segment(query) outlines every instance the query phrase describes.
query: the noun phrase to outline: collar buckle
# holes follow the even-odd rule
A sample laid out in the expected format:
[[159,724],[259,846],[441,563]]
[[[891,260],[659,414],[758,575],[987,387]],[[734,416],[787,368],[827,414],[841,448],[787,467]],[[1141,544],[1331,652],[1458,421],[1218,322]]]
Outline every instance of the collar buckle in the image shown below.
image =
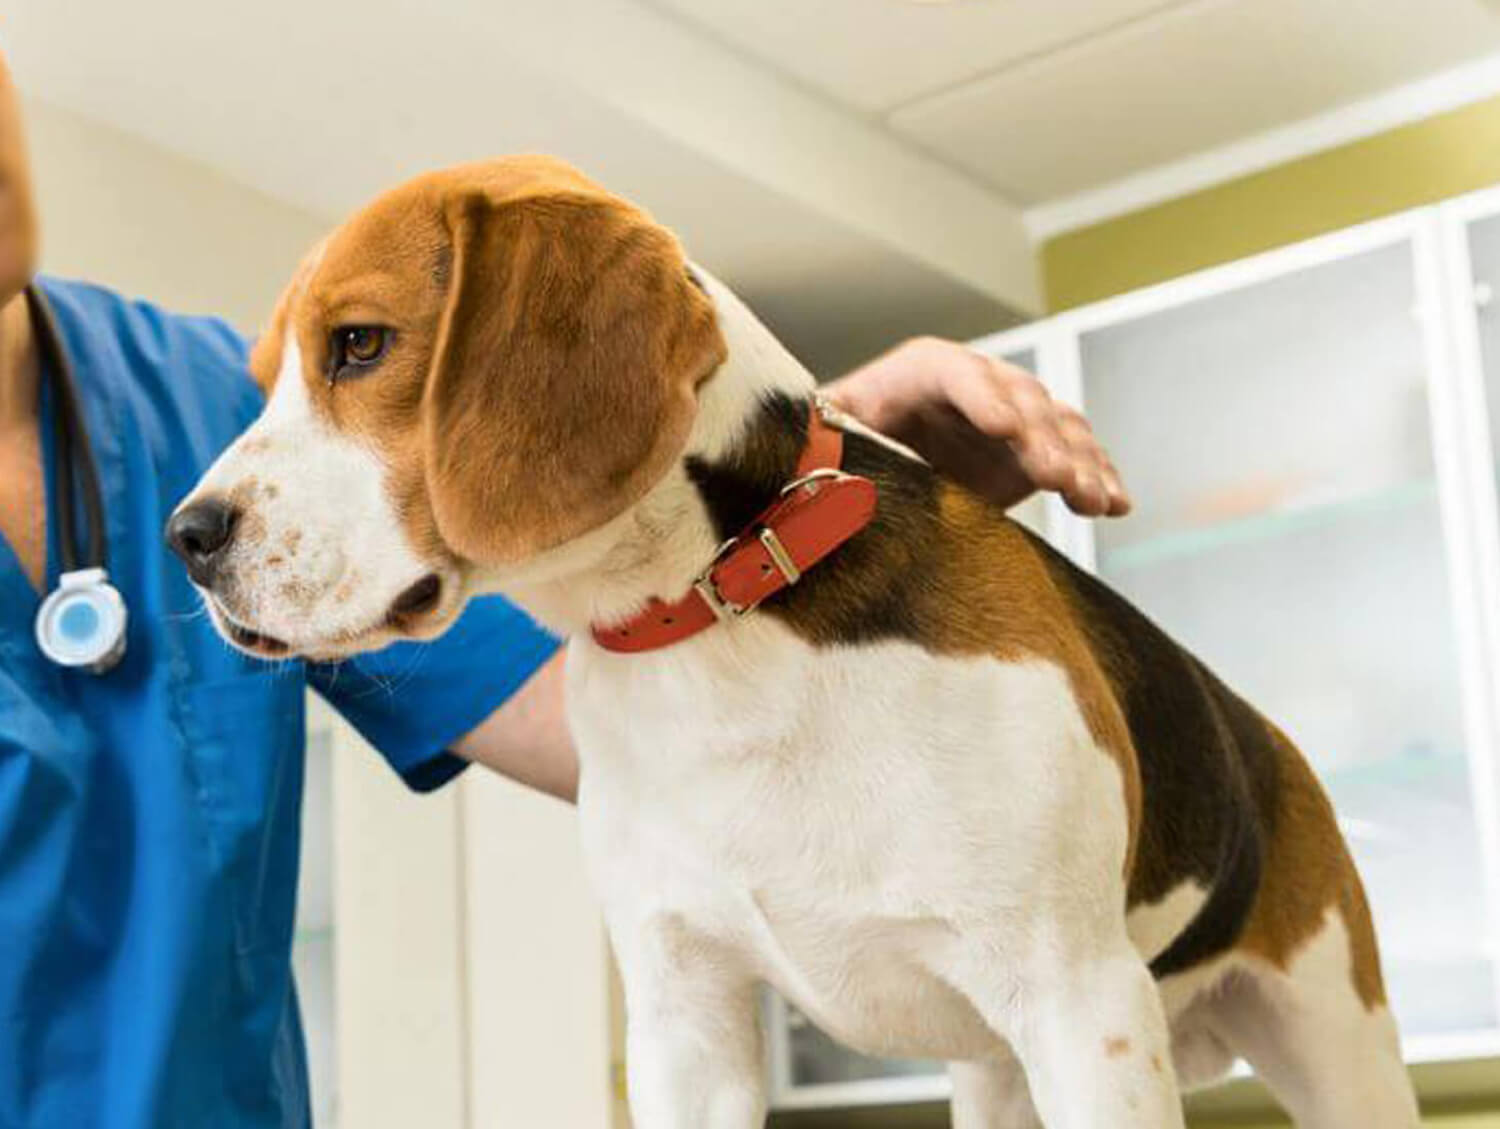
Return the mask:
[[714,571],[724,559],[736,549],[740,542],[740,537],[729,537],[718,546],[708,564],[692,583],[691,588],[700,596],[719,622],[725,622],[742,616],[752,609],[735,604],[722,596],[713,577]]
[[842,417],[819,398],[809,409],[808,435],[791,481],[782,487],[770,506],[740,533],[720,545],[683,598],[670,602],[652,599],[639,614],[618,625],[594,625],[592,636],[605,650],[630,653],[662,648],[711,627],[740,619],[775,594],[799,583],[805,572],[868,525],[875,512],[876,488],[871,480],[841,470],[843,432],[829,422]]
[[692,583],[692,590],[699,595],[718,621],[724,623],[744,615],[753,608],[740,606],[724,599],[721,595],[711,573],[704,573]]

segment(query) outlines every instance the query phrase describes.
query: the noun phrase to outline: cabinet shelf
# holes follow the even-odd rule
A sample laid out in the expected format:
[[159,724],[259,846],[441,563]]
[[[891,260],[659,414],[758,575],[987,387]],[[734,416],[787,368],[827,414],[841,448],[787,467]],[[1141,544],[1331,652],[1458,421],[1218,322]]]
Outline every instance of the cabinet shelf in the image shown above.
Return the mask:
[[1106,574],[1132,571],[1186,557],[1206,554],[1237,545],[1252,543],[1311,529],[1325,524],[1387,514],[1436,500],[1438,486],[1431,476],[1420,478],[1323,501],[1294,503],[1215,523],[1154,535],[1117,549],[1099,551],[1100,570]]

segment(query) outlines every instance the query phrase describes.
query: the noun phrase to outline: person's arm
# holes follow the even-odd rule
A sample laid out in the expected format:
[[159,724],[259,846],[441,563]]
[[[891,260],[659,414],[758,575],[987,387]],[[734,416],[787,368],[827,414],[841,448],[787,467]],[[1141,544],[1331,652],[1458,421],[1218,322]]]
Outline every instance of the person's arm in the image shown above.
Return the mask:
[[825,387],[836,405],[868,426],[906,444],[947,475],[1004,506],[1012,506],[1039,490],[1057,491],[1074,511],[1086,516],[1123,516],[1131,503],[1118,474],[1081,413],[1054,400],[1035,376],[1005,361],[985,356],[956,343],[931,337],[911,339]]
[[465,759],[483,765],[529,787],[572,803],[576,800],[579,770],[577,754],[568,730],[563,705],[563,653],[560,649],[531,676],[527,682],[488,718],[453,745],[452,752]]
[[[1003,505],[1014,505],[1039,489],[1057,490],[1074,510],[1085,515],[1123,515],[1131,505],[1117,474],[1082,415],[1054,401],[1034,376],[1012,365],[985,357],[952,342],[924,338],[907,342],[826,387],[835,403],[866,424],[908,444],[937,468]],[[453,746],[454,753],[570,803],[576,799],[579,763],[564,716],[561,651],[544,663],[512,697]]]

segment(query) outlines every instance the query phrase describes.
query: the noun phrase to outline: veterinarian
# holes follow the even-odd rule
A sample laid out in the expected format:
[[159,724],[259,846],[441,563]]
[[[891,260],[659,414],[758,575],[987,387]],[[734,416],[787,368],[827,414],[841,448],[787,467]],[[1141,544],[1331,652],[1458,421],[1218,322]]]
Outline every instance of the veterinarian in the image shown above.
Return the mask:
[[[302,772],[304,687],[311,684],[352,721],[414,790],[435,789],[473,760],[565,799],[573,796],[578,765],[564,729],[557,643],[499,599],[480,602],[439,644],[393,647],[375,658],[331,667],[257,664],[226,649],[201,613],[184,572],[162,545],[161,528],[172,507],[261,406],[245,370],[245,343],[220,321],[180,317],[92,286],[35,277],[36,225],[14,89],[0,59],[0,930],[0,1128],[149,1129],[306,1125],[308,1118],[306,1068],[290,969]],[[847,410],[911,443],[944,468],[1009,504],[1040,488],[1059,490],[1083,514],[1123,513],[1127,500],[1083,420],[1059,407],[1026,374],[931,339],[905,345],[840,381],[835,393]]]

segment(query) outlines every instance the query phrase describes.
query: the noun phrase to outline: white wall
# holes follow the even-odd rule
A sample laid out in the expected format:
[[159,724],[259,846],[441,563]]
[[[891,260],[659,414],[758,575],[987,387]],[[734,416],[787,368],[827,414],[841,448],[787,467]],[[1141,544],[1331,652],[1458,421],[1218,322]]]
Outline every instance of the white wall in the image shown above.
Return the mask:
[[365,1129],[533,1129],[609,1129],[611,1113],[611,1016],[605,940],[601,921],[585,876],[573,809],[476,768],[435,796],[413,797],[347,727],[341,727],[335,755],[336,836],[335,871],[340,1125]]
[[32,98],[24,106],[42,227],[42,268],[48,272],[98,282],[182,312],[219,314],[249,333],[262,323],[302,254],[332,225],[329,221],[246,188],[201,165],[183,159],[119,131]]
[[470,1021],[469,1059],[470,1129],[609,1129],[611,1114],[611,1038],[607,946],[601,917],[587,880],[574,809],[477,769],[463,783],[461,802],[467,888],[466,964]]

